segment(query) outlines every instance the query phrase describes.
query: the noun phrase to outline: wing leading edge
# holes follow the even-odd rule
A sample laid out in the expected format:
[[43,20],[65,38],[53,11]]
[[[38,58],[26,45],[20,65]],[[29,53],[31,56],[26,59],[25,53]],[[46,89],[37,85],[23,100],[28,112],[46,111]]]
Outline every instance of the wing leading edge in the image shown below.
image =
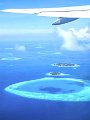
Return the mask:
[[[63,24],[69,22],[70,22],[79,18],[90,18],[90,5],[85,5],[87,6],[80,6],[68,7],[54,8],[43,8],[29,9],[10,9],[0,10],[3,12],[19,13],[28,14],[33,14],[39,16],[44,16],[53,17],[57,17],[59,21],[57,22],[58,24],[55,24],[56,25],[58,25],[60,23],[60,21],[62,25]],[[63,19],[64,22],[61,22]],[[53,24],[54,25],[54,22]]]

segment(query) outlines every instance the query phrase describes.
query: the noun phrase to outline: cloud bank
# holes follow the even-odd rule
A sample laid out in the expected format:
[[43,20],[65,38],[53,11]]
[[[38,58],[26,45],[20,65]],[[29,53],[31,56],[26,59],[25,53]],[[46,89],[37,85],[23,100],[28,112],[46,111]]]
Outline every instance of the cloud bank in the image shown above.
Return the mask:
[[21,29],[16,28],[14,29],[15,28],[11,29],[13,28],[9,29],[11,28],[7,29],[9,28],[4,29],[0,28],[0,36],[3,35],[33,35],[31,34],[35,35],[33,34],[38,35],[38,34],[43,35],[47,34],[46,35],[48,34],[52,34],[53,32],[53,30],[51,29],[47,29],[49,28],[45,29],[46,28],[43,29],[41,28],[40,30],[39,28],[37,29],[34,28],[26,29],[25,28]]
[[71,28],[67,30],[64,30],[59,27],[57,27],[57,32],[60,38],[62,38],[63,42],[61,46],[61,48],[65,50],[76,51],[81,51],[90,50],[90,28],[89,27],[85,27],[78,30],[74,29],[76,28]]

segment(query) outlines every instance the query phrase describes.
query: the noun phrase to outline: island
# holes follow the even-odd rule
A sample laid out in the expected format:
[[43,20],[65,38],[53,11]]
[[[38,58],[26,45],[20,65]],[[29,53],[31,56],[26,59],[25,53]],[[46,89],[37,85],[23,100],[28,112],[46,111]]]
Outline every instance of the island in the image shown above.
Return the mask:
[[23,58],[13,57],[4,57],[0,59],[0,60],[9,61],[10,60],[11,61],[15,60],[19,60]]
[[56,76],[60,76],[62,74],[59,72],[50,72],[46,75]]
[[65,76],[70,74],[66,74],[59,72],[50,72],[45,75],[52,76]]
[[51,66],[62,67],[79,67],[79,65],[78,64],[66,63],[55,63],[50,65],[53,65]]

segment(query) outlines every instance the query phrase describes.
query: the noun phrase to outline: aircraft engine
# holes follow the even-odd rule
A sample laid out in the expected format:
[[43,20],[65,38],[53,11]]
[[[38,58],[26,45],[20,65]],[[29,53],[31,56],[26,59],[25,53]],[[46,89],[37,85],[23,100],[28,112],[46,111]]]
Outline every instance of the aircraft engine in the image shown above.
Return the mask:
[[61,17],[57,19],[52,25],[59,25],[67,23],[75,20],[79,18],[69,18],[65,17]]

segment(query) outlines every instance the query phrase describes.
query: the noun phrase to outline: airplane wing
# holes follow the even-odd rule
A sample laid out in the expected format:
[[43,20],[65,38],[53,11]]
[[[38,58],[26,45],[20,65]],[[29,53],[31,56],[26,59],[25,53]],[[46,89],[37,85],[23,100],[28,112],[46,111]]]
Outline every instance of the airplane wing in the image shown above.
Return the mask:
[[51,17],[55,17],[59,18],[52,24],[55,25],[63,24],[69,22],[70,22],[79,18],[90,18],[90,5],[85,5],[87,6],[80,6],[68,7],[54,8],[42,8],[28,9],[10,9],[0,10],[0,11],[5,12],[18,13],[29,14],[33,14],[39,16],[46,16]]

